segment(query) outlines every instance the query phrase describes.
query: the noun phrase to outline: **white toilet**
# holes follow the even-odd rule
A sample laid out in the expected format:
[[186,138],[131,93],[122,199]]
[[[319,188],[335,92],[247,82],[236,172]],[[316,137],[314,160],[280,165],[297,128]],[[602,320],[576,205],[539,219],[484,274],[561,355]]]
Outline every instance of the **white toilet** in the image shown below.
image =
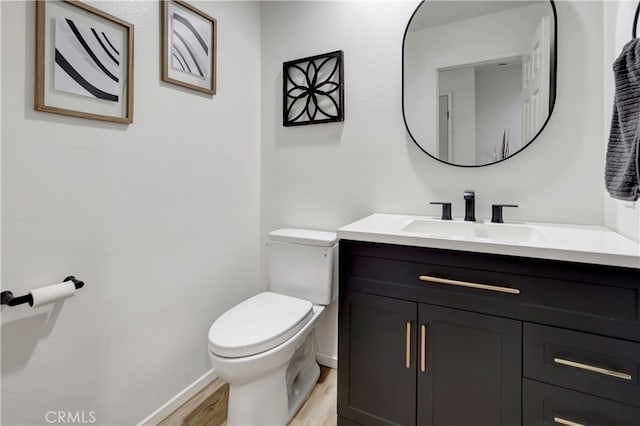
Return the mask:
[[318,378],[320,370],[316,360],[314,329],[324,310],[337,296],[337,235],[331,232],[296,229],[281,229],[269,233],[268,246],[270,291],[261,293],[242,302],[221,315],[211,326],[209,332],[209,355],[216,373],[220,378],[230,384],[227,425],[286,425],[309,395]]

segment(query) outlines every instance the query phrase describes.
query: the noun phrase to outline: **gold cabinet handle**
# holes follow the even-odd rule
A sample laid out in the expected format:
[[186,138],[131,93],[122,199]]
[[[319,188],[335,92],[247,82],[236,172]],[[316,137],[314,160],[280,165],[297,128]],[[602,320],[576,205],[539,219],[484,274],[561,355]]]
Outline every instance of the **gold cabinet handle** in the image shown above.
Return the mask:
[[406,356],[405,362],[406,368],[410,368],[411,366],[411,322],[407,320],[406,325],[406,337],[405,358]]
[[425,372],[426,370],[426,325],[422,325],[421,328],[421,353],[420,366],[421,372]]
[[604,375],[622,379],[627,380],[631,380],[632,376],[628,374],[599,367],[581,363],[560,358],[554,358],[555,363],[597,373]]
[[419,276],[419,279],[426,282],[444,284],[479,289],[512,294],[520,294],[520,290],[515,288],[505,287],[483,284],[461,281],[454,280],[422,275],[424,276]]
[[557,416],[553,418],[553,419],[555,423],[567,426],[586,426],[583,424],[579,423],[564,419],[565,418],[557,417]]

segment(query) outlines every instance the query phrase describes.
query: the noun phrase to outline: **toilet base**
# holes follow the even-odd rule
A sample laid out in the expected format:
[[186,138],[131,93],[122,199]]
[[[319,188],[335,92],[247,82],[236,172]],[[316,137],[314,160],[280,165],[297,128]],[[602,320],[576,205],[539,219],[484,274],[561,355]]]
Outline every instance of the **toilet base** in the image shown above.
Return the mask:
[[271,371],[266,375],[243,385],[230,385],[227,426],[268,425],[284,426],[296,413],[310,394],[320,374],[320,369],[315,359],[314,333],[312,331],[305,339],[297,349],[289,362]]
[[310,334],[296,351],[293,356],[288,366],[286,374],[289,415],[288,421],[295,415],[309,395],[317,382],[320,374],[320,368],[316,360],[315,331]]
[[288,420],[289,412],[288,407],[285,376],[287,364],[285,364],[261,378],[243,385],[230,385],[227,421],[227,426],[268,425],[285,425]]

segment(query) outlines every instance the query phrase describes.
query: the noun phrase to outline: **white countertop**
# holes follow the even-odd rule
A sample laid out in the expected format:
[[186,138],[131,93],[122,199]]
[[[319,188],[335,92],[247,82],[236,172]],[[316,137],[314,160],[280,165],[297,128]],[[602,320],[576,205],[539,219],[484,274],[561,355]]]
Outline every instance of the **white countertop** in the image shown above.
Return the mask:
[[[522,241],[496,240],[489,238],[433,235],[423,232],[410,232],[401,230],[414,221],[432,222],[435,227],[439,222],[457,225],[462,220],[444,221],[432,217],[376,213],[340,228],[337,233],[340,239],[455,250],[496,254],[616,266],[640,269],[640,244],[633,241],[604,227],[525,222],[509,222],[504,225],[517,225],[536,228],[544,237],[538,241]],[[460,226],[486,226],[481,221],[476,225],[468,223]],[[494,228],[502,224],[485,224]]]

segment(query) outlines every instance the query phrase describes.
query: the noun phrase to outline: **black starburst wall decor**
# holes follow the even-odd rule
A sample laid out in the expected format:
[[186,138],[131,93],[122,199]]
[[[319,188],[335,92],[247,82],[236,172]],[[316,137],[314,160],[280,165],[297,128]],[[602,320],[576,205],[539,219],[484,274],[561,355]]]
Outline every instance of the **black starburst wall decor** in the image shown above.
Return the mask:
[[283,126],[291,126],[344,121],[343,51],[335,51],[328,53],[290,61],[283,63]]

